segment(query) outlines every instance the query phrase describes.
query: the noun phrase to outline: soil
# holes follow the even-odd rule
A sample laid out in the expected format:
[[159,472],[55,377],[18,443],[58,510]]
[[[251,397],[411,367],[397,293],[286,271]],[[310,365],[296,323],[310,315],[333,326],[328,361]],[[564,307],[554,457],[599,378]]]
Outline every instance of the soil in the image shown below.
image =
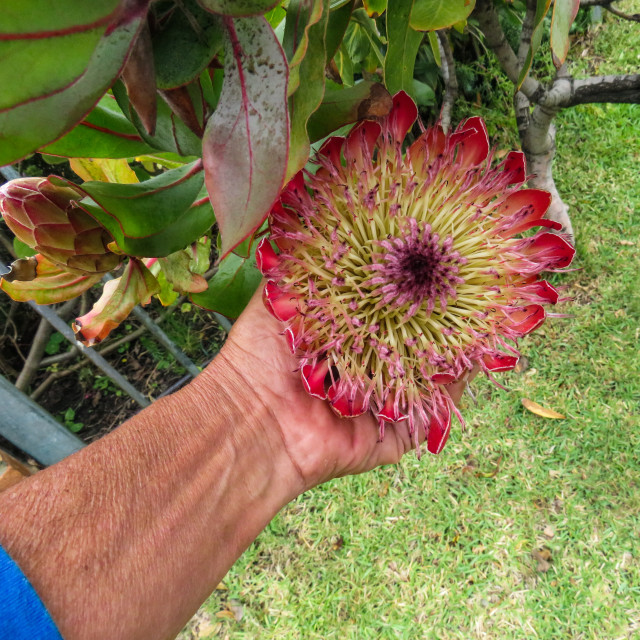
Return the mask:
[[[64,362],[40,368],[30,383],[27,396],[52,374],[61,375],[37,399],[38,403],[59,421],[74,429],[78,428],[76,435],[87,443],[105,435],[140,410],[140,406],[122,391],[99,370],[85,359],[79,367],[80,359],[76,356]],[[141,336],[104,356],[107,361],[147,398],[155,398],[169,391],[173,392],[189,381],[190,377],[165,349],[146,332]],[[40,320],[36,312],[25,304],[12,302],[3,293],[0,297],[0,373],[13,383],[22,368]],[[225,334],[211,314],[196,308],[183,313],[178,307],[161,326],[174,342],[199,366],[203,366],[210,361],[224,340]],[[101,348],[135,331],[139,326],[135,320],[129,319],[97,348]],[[23,461],[28,461],[24,454],[0,437],[0,447]],[[154,318],[166,311],[154,301],[146,310]],[[64,341],[59,344],[59,354],[68,350],[68,343]]]

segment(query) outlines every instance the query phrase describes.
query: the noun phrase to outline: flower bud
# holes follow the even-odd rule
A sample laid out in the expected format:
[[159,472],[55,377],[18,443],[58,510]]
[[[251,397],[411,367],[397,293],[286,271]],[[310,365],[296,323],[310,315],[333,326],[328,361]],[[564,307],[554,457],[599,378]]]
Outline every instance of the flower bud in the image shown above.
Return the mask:
[[110,234],[83,210],[79,206],[77,201],[83,197],[82,193],[73,187],[53,184],[48,177],[14,179],[0,187],[0,212],[8,226],[17,238],[62,268],[77,273],[100,273],[112,270],[120,263],[120,257],[107,249],[107,244],[113,240]]

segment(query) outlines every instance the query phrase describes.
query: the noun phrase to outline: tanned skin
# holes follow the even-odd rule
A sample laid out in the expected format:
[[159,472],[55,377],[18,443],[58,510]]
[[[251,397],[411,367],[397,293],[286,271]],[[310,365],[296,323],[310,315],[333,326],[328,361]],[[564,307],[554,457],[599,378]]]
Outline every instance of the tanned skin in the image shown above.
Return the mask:
[[[404,424],[388,427],[383,442],[378,442],[378,422],[369,414],[353,419],[339,419],[326,402],[309,396],[302,387],[296,359],[288,351],[280,323],[271,317],[256,296],[242,315],[215,361],[182,391],[158,401],[97,442],[0,494],[0,542],[29,578],[66,640],[158,640],[174,638],[235,562],[281,508],[304,491],[333,478],[368,471],[380,465],[396,463],[413,446]],[[467,381],[449,384],[450,395],[458,402]]]

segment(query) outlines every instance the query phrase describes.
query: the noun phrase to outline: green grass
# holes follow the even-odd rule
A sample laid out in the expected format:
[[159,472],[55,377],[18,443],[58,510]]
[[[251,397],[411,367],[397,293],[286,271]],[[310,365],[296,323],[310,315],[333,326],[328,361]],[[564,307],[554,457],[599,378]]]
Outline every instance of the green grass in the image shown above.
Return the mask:
[[[287,507],[246,552],[200,612],[200,637],[242,639],[459,639],[522,640],[526,638],[592,640],[640,639],[640,357],[637,352],[640,339],[640,223],[637,218],[640,207],[640,105],[590,105],[566,111],[558,119],[556,174],[559,189],[570,206],[577,242],[576,271],[552,278],[575,300],[561,307],[575,317],[553,320],[521,343],[530,368],[502,377],[511,390],[505,392],[484,381],[474,384],[479,406],[465,405],[466,432],[455,425],[449,444],[438,458],[408,455],[402,463],[363,476],[340,479],[311,491]],[[640,37],[637,25],[607,22],[590,51],[609,60],[597,66],[600,73],[623,72],[637,67]],[[526,412],[520,402],[524,396],[567,415],[565,420],[548,420]],[[230,601],[244,612],[240,622],[228,618]],[[621,5],[640,11],[638,1]],[[589,74],[586,61],[579,68]]]

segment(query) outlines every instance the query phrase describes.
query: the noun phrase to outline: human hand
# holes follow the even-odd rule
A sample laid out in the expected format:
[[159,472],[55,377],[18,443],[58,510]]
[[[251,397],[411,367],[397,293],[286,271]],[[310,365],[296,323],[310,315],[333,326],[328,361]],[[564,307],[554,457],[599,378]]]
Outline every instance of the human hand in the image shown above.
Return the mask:
[[[377,420],[369,413],[353,418],[342,418],[336,415],[327,402],[309,395],[303,387],[300,376],[298,359],[291,354],[282,333],[282,324],[268,313],[260,298],[261,290],[256,293],[235,325],[219,357],[225,361],[228,369],[234,372],[241,383],[234,385],[235,390],[244,389],[246,395],[238,400],[250,407],[252,403],[261,403],[273,418],[265,436],[281,441],[292,463],[301,477],[306,489],[336,477],[364,472],[385,464],[397,463],[414,445],[405,423],[387,425],[384,439],[380,442]],[[448,390],[455,403],[459,402],[467,383],[478,372],[474,370],[467,378],[448,385]]]

